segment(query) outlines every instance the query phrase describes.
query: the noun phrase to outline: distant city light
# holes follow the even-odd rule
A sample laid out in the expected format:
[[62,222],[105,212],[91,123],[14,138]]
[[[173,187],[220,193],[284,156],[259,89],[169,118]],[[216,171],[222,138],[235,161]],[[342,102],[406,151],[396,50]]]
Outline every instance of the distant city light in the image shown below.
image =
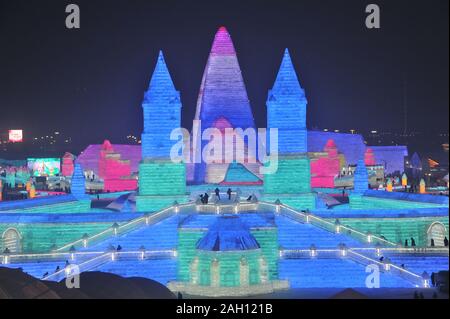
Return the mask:
[[17,130],[18,129],[14,130],[9,130],[9,142],[16,143],[23,142],[23,131],[21,130]]

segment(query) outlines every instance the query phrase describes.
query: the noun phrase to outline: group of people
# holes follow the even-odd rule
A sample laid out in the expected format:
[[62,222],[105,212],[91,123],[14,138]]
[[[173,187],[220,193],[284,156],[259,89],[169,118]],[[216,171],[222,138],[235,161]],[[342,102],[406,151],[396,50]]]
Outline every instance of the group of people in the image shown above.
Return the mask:
[[[201,194],[200,197],[200,199],[203,204],[208,204],[209,200],[209,195],[206,191],[205,194]],[[219,187],[214,190],[215,195],[218,200],[221,200],[220,191]],[[228,188],[227,192],[226,192],[228,196],[228,200],[231,200],[232,191],[231,188]]]
[[[415,239],[411,237],[410,239],[411,243],[411,247],[415,247],[416,245]],[[408,239],[406,239],[404,245],[406,247],[410,246],[409,245]]]
[[[445,235],[444,242],[444,246],[447,247],[449,246],[449,241],[447,237]],[[411,247],[415,247],[416,246],[416,242],[415,242],[414,238],[410,238]],[[430,247],[435,247],[435,240],[432,238],[431,237],[430,243]],[[404,246],[407,247],[409,246],[409,243],[407,238],[404,243]]]

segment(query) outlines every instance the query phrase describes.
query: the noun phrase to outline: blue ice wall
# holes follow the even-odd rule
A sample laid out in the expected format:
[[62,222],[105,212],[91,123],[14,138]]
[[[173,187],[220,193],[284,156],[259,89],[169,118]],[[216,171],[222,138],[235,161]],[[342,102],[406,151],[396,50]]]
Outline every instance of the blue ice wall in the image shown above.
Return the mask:
[[170,134],[174,128],[179,128],[181,121],[181,107],[180,94],[175,88],[165,62],[162,52],[160,52],[158,58],[156,66],[151,79],[149,87],[144,96],[144,100],[142,104],[144,117],[144,131],[142,135],[142,157],[146,158],[150,157],[155,158],[166,158],[170,157],[170,149],[176,142],[170,140]]
[[366,166],[364,162],[364,160],[360,159],[357,164],[357,166],[354,175],[354,189],[353,193],[362,194],[366,191],[368,190],[368,185],[369,183],[368,178],[368,174]]
[[269,91],[267,103],[267,116],[268,128],[278,128],[278,142],[279,146],[278,150],[280,154],[295,153],[303,153],[307,152],[307,141],[306,118],[307,100],[305,95],[305,91],[301,87],[296,73],[288,50],[286,48],[283,58],[273,89]]
[[[346,259],[283,259],[279,261],[279,279],[289,279],[291,288],[366,288],[366,280],[368,273],[365,272],[365,267],[350,260]],[[384,288],[414,288],[411,283],[397,276],[387,273],[380,273],[380,286]]]
[[75,164],[71,182],[71,193],[75,198],[79,200],[82,199],[89,199],[89,198],[85,193],[85,179],[82,168],[80,164]]

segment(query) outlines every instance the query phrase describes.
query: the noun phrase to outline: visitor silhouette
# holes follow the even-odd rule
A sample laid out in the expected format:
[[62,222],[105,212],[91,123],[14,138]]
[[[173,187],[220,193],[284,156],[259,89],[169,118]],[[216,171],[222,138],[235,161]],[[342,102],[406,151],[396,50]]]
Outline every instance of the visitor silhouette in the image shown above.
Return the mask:
[[449,242],[447,237],[445,237],[444,240],[444,246],[447,247],[449,246]]
[[221,199],[220,196],[220,192],[219,188],[216,188],[215,190],[215,194],[219,201]]
[[228,188],[227,192],[228,196],[228,199],[231,200],[232,191],[231,188]]

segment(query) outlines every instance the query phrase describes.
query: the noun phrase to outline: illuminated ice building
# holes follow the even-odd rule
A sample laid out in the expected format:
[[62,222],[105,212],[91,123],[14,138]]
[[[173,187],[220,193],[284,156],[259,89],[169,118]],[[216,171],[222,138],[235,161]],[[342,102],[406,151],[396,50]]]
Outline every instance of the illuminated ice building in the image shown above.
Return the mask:
[[[387,163],[383,169],[403,171],[403,160],[407,148],[366,148],[361,135],[308,131],[306,122],[307,100],[288,50],[280,52],[281,65],[266,98],[267,128],[278,128],[278,169],[271,174],[259,171],[263,164],[260,157],[251,152],[248,140],[241,144],[257,161],[207,164],[171,161],[170,150],[176,141],[170,139],[172,130],[181,126],[182,104],[162,52],[157,57],[156,65],[142,103],[144,126],[141,146],[103,145],[91,145],[77,159],[73,168],[71,194],[0,202],[0,261],[4,267],[20,268],[32,275],[45,280],[59,281],[66,276],[65,261],[78,265],[81,271],[105,271],[128,277],[146,277],[167,285],[172,291],[190,295],[214,297],[260,295],[296,288],[366,288],[366,265],[379,266],[381,288],[405,288],[428,287],[431,273],[448,269],[448,249],[443,242],[448,235],[448,197],[400,192],[370,189],[369,184],[379,169],[377,163]],[[221,132],[231,128],[255,128],[254,120],[234,46],[226,29],[222,27],[216,34],[201,84],[195,120],[202,120],[201,133],[209,127]],[[101,199],[85,194],[86,182],[83,171],[111,177],[113,190],[119,179],[128,180],[132,189],[132,175],[138,173],[138,190],[103,193]],[[193,151],[203,148],[205,143],[197,141],[186,148]],[[201,202],[199,195],[207,192],[210,196],[207,204]],[[213,194],[216,187],[220,187],[220,199]],[[72,164],[68,158],[66,172],[72,171]],[[103,199],[111,202],[106,206],[98,206]],[[225,193],[229,186],[232,190],[231,198]],[[343,197],[341,186],[347,186]],[[417,246],[411,248],[411,237]]]

